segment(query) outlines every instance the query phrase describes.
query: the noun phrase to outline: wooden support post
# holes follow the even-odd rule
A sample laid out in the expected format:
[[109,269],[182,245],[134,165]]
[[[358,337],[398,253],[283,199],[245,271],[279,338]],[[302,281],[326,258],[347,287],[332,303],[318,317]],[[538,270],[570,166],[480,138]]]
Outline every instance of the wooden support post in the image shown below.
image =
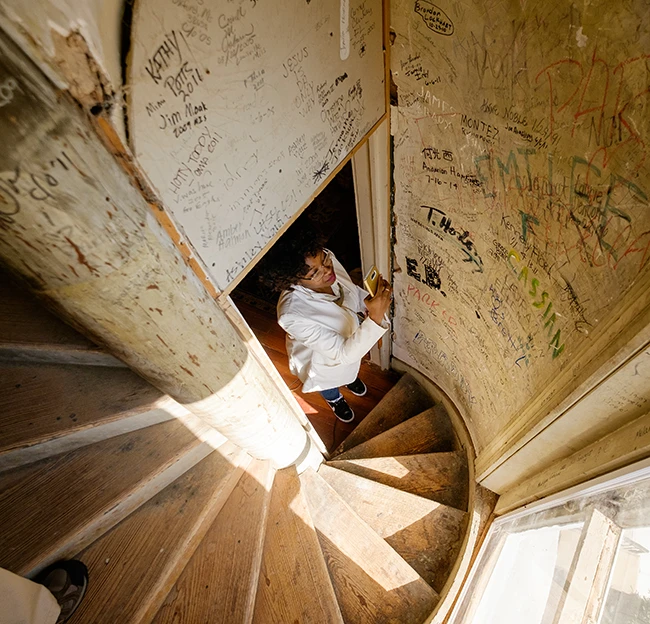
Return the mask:
[[0,110],[0,130],[5,147],[0,156],[0,260],[27,283],[32,291],[83,333],[106,348],[159,389],[167,393],[254,457],[271,460],[280,467],[308,457],[311,445],[293,410],[265,369],[250,352],[244,340],[189,267],[152,212],[153,195],[128,159],[128,153],[112,153],[100,139],[95,126],[68,94],[58,91],[1,30],[0,35],[0,84],[6,85]]

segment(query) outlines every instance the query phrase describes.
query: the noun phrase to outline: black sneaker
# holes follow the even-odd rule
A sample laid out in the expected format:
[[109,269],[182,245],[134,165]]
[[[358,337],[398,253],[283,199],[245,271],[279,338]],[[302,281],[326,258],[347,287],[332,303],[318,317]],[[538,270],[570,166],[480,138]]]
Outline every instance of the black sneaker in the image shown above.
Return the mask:
[[52,594],[61,608],[56,624],[62,624],[71,618],[84,597],[88,584],[88,570],[84,563],[78,560],[62,560],[46,568],[35,580],[46,587]]
[[348,404],[344,397],[341,397],[335,401],[326,401],[331,408],[335,414],[337,418],[343,422],[351,422],[354,418],[354,413]]
[[346,385],[347,389],[351,391],[354,395],[359,396],[364,396],[367,391],[367,387],[361,379],[357,377],[357,379],[353,383]]

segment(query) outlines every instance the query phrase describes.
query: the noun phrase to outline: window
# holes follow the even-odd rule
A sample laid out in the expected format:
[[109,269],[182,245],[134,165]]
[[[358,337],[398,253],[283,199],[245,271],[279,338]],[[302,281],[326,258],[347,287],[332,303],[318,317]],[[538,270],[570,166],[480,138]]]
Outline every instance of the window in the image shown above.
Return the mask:
[[650,624],[650,471],[647,467],[631,474],[589,487],[527,510],[514,512],[495,521],[451,620],[452,624]]

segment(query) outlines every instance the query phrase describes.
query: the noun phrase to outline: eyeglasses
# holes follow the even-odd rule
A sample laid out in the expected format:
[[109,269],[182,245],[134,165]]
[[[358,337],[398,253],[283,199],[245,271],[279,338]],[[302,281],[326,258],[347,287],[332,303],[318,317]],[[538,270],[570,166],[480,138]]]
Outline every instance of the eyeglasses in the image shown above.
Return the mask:
[[315,270],[312,274],[301,278],[307,281],[311,281],[319,279],[325,276],[328,269],[332,267],[332,253],[328,250],[323,250],[323,257],[321,262],[321,266]]

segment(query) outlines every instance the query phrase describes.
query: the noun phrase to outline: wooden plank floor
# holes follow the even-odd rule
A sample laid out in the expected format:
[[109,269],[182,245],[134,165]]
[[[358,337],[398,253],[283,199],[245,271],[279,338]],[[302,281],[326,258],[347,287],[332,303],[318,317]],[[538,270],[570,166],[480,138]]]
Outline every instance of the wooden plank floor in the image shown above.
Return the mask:
[[400,376],[393,371],[384,371],[366,361],[361,364],[360,377],[367,384],[368,392],[364,397],[357,397],[342,387],[342,392],[355,413],[355,419],[350,423],[344,423],[338,420],[318,392],[302,393],[300,381],[289,371],[285,340],[285,332],[277,323],[276,317],[273,311],[260,309],[242,298],[235,295],[233,298],[237,307],[240,311],[292,392],[329,451],[334,450],[353,430],[395,384]]

